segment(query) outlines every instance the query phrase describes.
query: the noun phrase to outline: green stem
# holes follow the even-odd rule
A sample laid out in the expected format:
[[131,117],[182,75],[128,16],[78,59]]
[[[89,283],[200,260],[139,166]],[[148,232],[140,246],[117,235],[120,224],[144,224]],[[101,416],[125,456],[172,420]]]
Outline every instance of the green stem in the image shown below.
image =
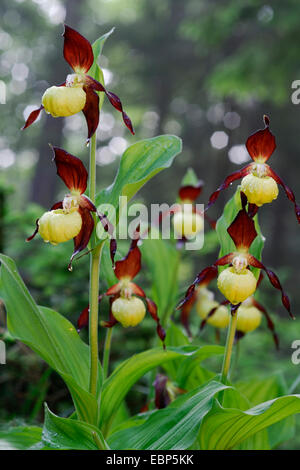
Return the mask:
[[221,382],[225,384],[227,380],[230,367],[232,353],[235,334],[236,330],[237,318],[237,311],[236,311],[231,315],[230,324],[228,329],[224,358],[222,367],[221,378]]
[[104,346],[103,361],[103,377],[104,379],[107,377],[108,373],[109,363],[110,355],[111,343],[113,330],[112,328],[108,328],[106,334],[105,342]]
[[[103,243],[100,243],[90,254],[90,277],[89,300],[89,333],[90,355],[90,380],[89,387],[90,393],[96,396],[97,391],[98,375],[98,308],[99,286],[100,262]],[[90,155],[89,182],[89,196],[92,202],[95,202],[96,192],[96,135],[95,133],[91,139]]]

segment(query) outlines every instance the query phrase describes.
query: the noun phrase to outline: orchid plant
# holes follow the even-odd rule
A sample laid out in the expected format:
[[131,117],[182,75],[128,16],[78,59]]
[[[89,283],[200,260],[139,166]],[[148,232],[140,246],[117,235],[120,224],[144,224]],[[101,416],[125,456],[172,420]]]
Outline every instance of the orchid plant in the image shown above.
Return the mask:
[[[231,382],[230,370],[234,341],[258,327],[263,313],[278,347],[278,339],[272,318],[254,296],[261,281],[261,271],[265,272],[272,286],[280,292],[283,305],[293,319],[290,302],[276,274],[261,262],[263,243],[258,218],[259,208],[277,198],[279,184],[283,186],[300,223],[300,210],[293,193],[266,163],[275,149],[275,139],[269,128],[269,117],[264,117],[265,128],[256,132],[247,139],[246,145],[253,162],[225,179],[224,183],[211,195],[206,210],[216,201],[220,192],[241,177],[241,186],[227,204],[217,223],[207,217],[206,212],[197,210],[196,201],[201,194],[203,182],[194,177],[184,181],[179,191],[179,204],[167,213],[173,215],[174,239],[166,240],[161,237],[144,237],[137,222],[127,254],[120,252],[117,243],[117,227],[121,211],[120,196],[130,199],[157,173],[170,166],[181,150],[181,141],[177,136],[163,135],[140,141],[129,146],[122,156],[115,179],[110,186],[98,192],[96,177],[96,135],[104,94],[121,115],[126,126],[133,135],[133,126],[118,96],[106,89],[98,61],[108,33],[97,39],[93,44],[72,28],[65,26],[63,53],[72,70],[62,85],[49,87],[43,95],[41,106],[30,114],[23,128],[27,128],[35,122],[43,109],[54,117],[67,117],[82,111],[87,123],[90,158],[88,170],[79,158],[58,147],[51,146],[57,173],[68,189],[64,198],[38,217],[35,232],[26,240],[31,241],[38,233],[45,242],[55,245],[73,240],[74,247],[68,267],[71,272],[73,262],[79,270],[80,257],[90,256],[89,303],[79,316],[77,328],[59,313],[47,307],[37,305],[24,283],[13,260],[1,253],[0,294],[7,313],[7,326],[10,336],[26,344],[46,362],[64,381],[72,397],[73,411],[68,417],[57,416],[45,405],[44,428],[34,425],[0,431],[0,438],[22,449],[126,450],[227,449],[276,447],[286,434],[271,433],[272,426],[300,411],[300,395],[269,396],[269,387],[260,386],[260,396],[264,401],[257,406],[247,387]],[[220,244],[220,255],[214,263],[201,270],[178,305],[181,322],[177,321],[176,304],[182,295],[178,288],[183,241],[204,232],[205,221]],[[110,359],[113,327],[135,328],[138,335],[147,310],[156,324],[156,333],[151,329],[153,347],[128,357],[125,341],[121,346],[127,358],[114,368]],[[228,328],[226,346],[206,344],[199,335],[192,335],[190,327],[191,312],[194,304],[202,321],[201,328],[207,323],[219,330]],[[125,398],[137,381],[144,376],[149,377],[145,407],[134,416],[129,416]],[[203,367],[202,360],[223,357],[221,373]],[[225,300],[218,302],[208,288],[214,279]],[[113,206],[116,218],[107,210],[100,210],[105,204]],[[83,327],[88,328],[88,344],[84,340]],[[104,311],[104,299],[108,299],[109,312]],[[145,279],[149,282],[145,289],[140,286]],[[101,339],[105,335],[103,351]],[[139,274],[139,285],[134,282]],[[289,427],[288,438],[293,430]]]

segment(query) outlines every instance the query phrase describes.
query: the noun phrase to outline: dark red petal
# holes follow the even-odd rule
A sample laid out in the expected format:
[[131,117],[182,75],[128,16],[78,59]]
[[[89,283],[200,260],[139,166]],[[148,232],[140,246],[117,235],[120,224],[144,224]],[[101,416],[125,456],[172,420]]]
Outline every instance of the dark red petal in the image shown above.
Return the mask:
[[171,401],[170,397],[167,390],[166,386],[168,379],[168,377],[162,374],[158,374],[155,379],[154,383],[155,393],[155,405],[157,409],[161,409],[167,407]]
[[57,147],[52,147],[54,154],[54,159],[57,169],[57,173],[64,182],[70,191],[74,190],[76,191],[80,191],[80,195],[84,193],[87,187],[87,182],[88,174],[81,160],[62,149]]
[[92,212],[97,212],[97,209],[93,202],[85,195],[82,194],[79,200],[79,203],[80,207],[87,209]]
[[210,311],[206,317],[206,318],[202,320],[200,327],[200,330],[202,330],[205,326],[207,322],[208,319],[215,314],[216,310],[221,306],[228,305],[230,302],[228,300],[224,300],[218,305],[212,309]]
[[189,324],[190,313],[197,299],[197,294],[196,290],[194,290],[191,297],[183,304],[181,308],[180,319],[181,323],[185,329],[189,337],[191,337],[192,336]]
[[232,253],[225,255],[217,260],[214,264],[216,266],[224,266],[231,263],[235,255],[233,254],[235,253]]
[[63,207],[63,203],[64,202],[60,201],[56,203],[51,207],[50,211],[51,210],[62,209]]
[[[191,284],[186,292],[184,299],[181,300],[176,308],[177,310],[181,309],[184,304],[189,301],[189,300],[194,294],[195,288],[197,285],[206,286],[218,275],[218,270],[216,266],[217,265],[212,265],[203,269],[196,277],[193,283]],[[229,260],[227,264],[230,262]]]
[[166,335],[164,328],[161,326],[159,318],[157,312],[157,307],[155,303],[150,299],[147,297],[145,298],[146,302],[147,308],[150,314],[157,324],[157,333],[159,337],[163,343],[163,347],[165,350],[165,346],[164,342]]
[[77,330],[78,332],[83,328],[88,326],[89,322],[89,306],[82,311],[77,321]]
[[206,208],[206,210],[212,205],[213,205],[219,196],[220,192],[224,190],[230,186],[230,184],[237,180],[242,178],[251,172],[251,168],[253,164],[251,163],[245,167],[240,170],[237,171],[226,177],[226,178],[217,190],[210,196],[208,204]]
[[39,116],[40,113],[44,108],[42,104],[38,109],[32,111],[28,117],[24,125],[21,130],[23,130],[30,126],[32,123],[36,121],[36,120]]
[[126,126],[134,136],[135,133],[132,124],[132,123],[128,115],[124,112],[122,104],[120,98],[115,94],[106,90],[104,86],[102,84],[91,77],[86,75],[85,80],[86,86],[92,89],[100,92],[104,92],[112,105],[116,109],[122,114],[123,120]]
[[99,120],[99,95],[90,88],[86,87],[84,89],[86,93],[86,101],[84,109],[82,110],[85,117],[88,129],[88,133],[87,144],[96,131],[98,126]]
[[64,38],[64,46],[63,53],[65,59],[73,69],[76,72],[82,72],[86,73],[90,68],[94,61],[94,57],[92,47],[89,41],[76,31],[68,26],[64,25],[65,29],[63,34]]
[[197,185],[193,186],[194,185],[190,185],[182,186],[179,191],[179,197],[182,201],[186,200],[191,201],[195,201],[201,193],[203,188],[203,181],[199,181]]
[[72,271],[72,263],[75,256],[80,252],[85,249],[88,244],[92,234],[94,227],[94,220],[89,210],[88,209],[78,208],[82,218],[82,226],[81,230],[78,235],[74,239],[74,250],[69,262],[68,269]]
[[146,296],[146,295],[142,288],[136,284],[132,282],[131,281],[129,287],[131,288],[133,293],[138,296],[145,298]]
[[274,151],[276,147],[275,139],[274,135],[270,132],[269,127],[269,118],[266,116],[264,116],[265,125],[266,125],[265,129],[260,130],[256,132],[249,137],[246,142],[246,147],[251,157],[255,162],[258,158],[262,163],[268,160]]
[[114,295],[114,296],[118,294],[119,293],[121,289],[120,287],[120,283],[118,283],[112,286],[106,291],[106,295],[109,296]]
[[227,230],[228,233],[232,239],[235,245],[238,249],[243,248],[248,250],[257,235],[256,229],[255,228],[255,224],[253,220],[247,213],[245,209],[242,209],[238,214]]
[[266,273],[272,285],[277,289],[281,291],[282,304],[285,307],[289,314],[292,319],[296,319],[295,318],[291,311],[289,298],[288,297],[286,293],[284,292],[279,280],[275,273],[267,268],[258,260],[252,255],[248,254],[247,257],[249,265],[250,265],[256,268],[263,269]]
[[36,219],[36,227],[34,232],[31,236],[26,239],[27,242],[31,241],[36,235],[38,233],[39,227],[38,223],[39,219]]
[[273,170],[267,165],[266,166],[267,168],[267,172],[268,176],[272,177],[276,182],[282,186],[288,198],[294,205],[295,213],[299,224],[300,222],[300,206],[296,204],[296,202],[295,197],[293,192]]
[[211,229],[215,230],[216,229],[216,225],[217,221],[213,219],[211,219],[205,212],[204,214],[198,211],[195,211],[200,215],[204,216],[205,220],[207,220],[210,225]]
[[253,306],[257,308],[260,312],[262,312],[265,317],[267,321],[267,326],[270,331],[271,331],[275,345],[276,349],[279,350],[279,338],[275,330],[275,326],[270,316],[264,307],[253,298],[252,302]]

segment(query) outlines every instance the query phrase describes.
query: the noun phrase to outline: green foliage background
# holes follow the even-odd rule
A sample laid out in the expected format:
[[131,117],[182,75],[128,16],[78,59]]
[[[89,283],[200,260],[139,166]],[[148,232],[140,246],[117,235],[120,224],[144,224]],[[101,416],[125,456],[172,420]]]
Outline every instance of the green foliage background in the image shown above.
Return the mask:
[[[23,133],[19,130],[24,121],[23,112],[28,105],[39,105],[42,93],[48,86],[63,82],[69,69],[62,56],[62,25],[64,21],[80,31],[92,41],[115,26],[116,30],[107,42],[101,62],[108,88],[119,95],[136,128],[136,136],[132,137],[122,125],[119,114],[105,101],[101,118],[103,125],[98,134],[98,190],[104,188],[112,182],[121,152],[137,140],[165,133],[180,135],[184,143],[183,154],[170,169],[157,176],[138,196],[140,201],[149,203],[174,203],[183,173],[190,165],[206,184],[200,202],[204,202],[225,176],[240,167],[228,159],[228,151],[234,146],[243,144],[249,134],[262,125],[262,113],[271,117],[271,128],[277,139],[277,149],[270,161],[271,165],[293,189],[300,200],[299,125],[300,107],[291,103],[292,82],[300,78],[299,46],[300,42],[299,24],[300,4],[295,0],[265,2],[258,0],[151,0],[110,0],[55,1],[39,0],[2,0],[0,7],[0,80],[6,84],[6,104],[0,104],[0,251],[14,258],[31,292],[39,304],[52,306],[74,322],[88,299],[88,258],[83,256],[75,265],[72,277],[65,269],[72,243],[51,248],[38,240],[26,245],[23,240],[33,231],[35,219],[65,192],[55,173],[48,143],[64,147],[87,162],[88,152],[84,145],[86,130],[83,118],[79,115],[67,120],[50,118],[44,115],[38,123]],[[0,304],[0,331],[8,345],[8,366],[0,366],[1,421],[20,420],[30,417],[33,423],[40,422],[43,416],[42,402],[46,399],[50,409],[62,416],[71,412],[68,393],[60,378],[23,345],[10,341],[5,332],[5,313]],[[300,338],[299,320],[291,322],[281,307],[279,297],[264,280],[258,298],[268,309],[276,323],[281,342],[281,351],[275,352],[271,337],[264,326],[241,341],[240,356],[234,374],[240,380],[281,373],[290,387],[300,373],[299,367],[291,363],[291,341]],[[300,317],[299,276],[300,245],[299,230],[291,205],[281,191],[277,201],[260,211],[260,225],[266,240],[263,256],[265,264],[277,271],[291,298],[294,314]],[[114,364],[153,345],[153,323],[149,317],[137,330],[115,329],[112,359]],[[217,248],[209,233],[204,250],[185,254],[180,265],[180,288],[182,292],[196,272],[215,259]],[[127,402],[128,408],[136,413],[145,402],[149,381],[148,376],[136,385]],[[153,286],[145,255],[144,270],[139,279],[145,289],[159,296],[158,286]],[[210,138],[215,131],[224,131],[228,137],[228,145],[222,149],[212,147]],[[210,213],[218,218],[225,203],[235,192],[235,185],[223,195]],[[214,332],[208,328],[201,337],[203,344],[214,341]],[[300,449],[300,438],[294,438],[287,446]],[[232,128],[232,112],[240,117],[239,126]],[[197,332],[198,318],[193,315],[193,328]]]

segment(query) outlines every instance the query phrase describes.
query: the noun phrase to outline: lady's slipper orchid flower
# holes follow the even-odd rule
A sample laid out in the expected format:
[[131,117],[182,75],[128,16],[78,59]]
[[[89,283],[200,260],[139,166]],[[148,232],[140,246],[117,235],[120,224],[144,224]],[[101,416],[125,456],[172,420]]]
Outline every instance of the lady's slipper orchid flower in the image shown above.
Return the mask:
[[203,182],[199,181],[197,185],[190,185],[182,186],[179,191],[179,195],[180,203],[177,208],[177,210],[174,210],[173,223],[174,231],[182,240],[186,240],[200,232],[204,230],[204,222],[203,213],[200,213],[193,204],[202,192]]
[[86,119],[88,130],[88,142],[97,129],[99,120],[99,95],[95,92],[104,92],[110,102],[122,115],[125,124],[132,134],[134,134],[133,126],[130,119],[123,109],[122,104],[118,96],[111,92],[107,91],[103,85],[87,74],[94,62],[94,56],[92,47],[89,41],[75,30],[65,24],[64,37],[64,48],[63,53],[65,59],[74,71],[74,73],[68,75],[65,82],[59,86],[53,86],[47,89],[42,98],[42,105],[31,113],[27,119],[23,129],[27,128],[36,120],[43,109],[54,117],[63,117],[70,116],[82,111]]
[[[113,230],[105,215],[99,214],[95,206],[89,198],[83,193],[86,191],[88,174],[81,160],[62,149],[57,147],[52,147],[58,176],[63,180],[70,192],[65,196],[63,200],[54,204],[50,210],[42,215],[36,222],[36,229],[33,234],[26,241],[31,241],[38,232],[45,242],[49,242],[54,245],[73,239],[74,239],[74,250],[68,267],[71,271],[73,258],[86,247],[92,234],[94,227],[94,220],[91,213],[96,213],[99,217],[105,229],[112,235]],[[112,262],[116,249],[116,244],[113,238],[111,240],[111,252]]]
[[221,185],[210,197],[206,211],[216,201],[221,191],[229,187],[230,184],[237,180],[242,178],[241,189],[246,195],[250,204],[260,207],[263,204],[272,202],[278,195],[278,184],[282,186],[288,198],[294,205],[295,213],[299,224],[300,222],[300,206],[296,205],[295,197],[293,192],[266,162],[270,158],[276,147],[275,139],[274,135],[270,132],[269,127],[270,122],[268,117],[264,115],[265,128],[257,131],[248,138],[246,142],[247,149],[253,161],[254,162],[235,172],[228,176]]
[[[137,245],[139,240],[139,226],[135,234],[128,252],[124,258],[115,263],[114,272],[119,282],[108,289],[104,294],[99,297],[100,302],[104,296],[110,296],[110,316],[109,321],[105,321],[101,322],[102,326],[109,328],[115,326],[117,322],[121,323],[123,327],[136,326],[142,321],[146,313],[146,308],[157,324],[157,334],[163,342],[165,338],[165,332],[161,325],[157,312],[157,306],[152,300],[148,298],[142,288],[132,281],[140,271],[141,267],[141,252]],[[82,311],[77,324],[79,330],[88,325],[89,311],[89,306]],[[145,305],[141,299],[142,297],[145,301]]]
[[242,208],[227,230],[235,245],[237,250],[224,256],[219,259],[212,265],[202,270],[188,289],[185,297],[180,303],[177,308],[181,308],[192,296],[196,287],[208,278],[210,278],[215,271],[216,267],[230,265],[220,273],[218,277],[218,288],[231,305],[232,311],[236,311],[242,302],[255,293],[257,285],[256,279],[249,268],[251,266],[265,271],[272,285],[281,292],[282,303],[293,319],[295,319],[291,312],[289,299],[283,290],[279,280],[275,273],[265,267],[262,263],[249,253],[249,249],[257,234],[253,220],[246,211],[247,198],[241,192]]
[[186,391],[180,388],[169,379],[166,375],[162,374],[157,374],[154,382],[155,394],[154,403],[155,401],[155,407],[158,409],[166,408],[169,404],[175,400],[177,396],[181,394],[186,393]]
[[[196,307],[197,312],[201,319],[203,320],[201,325],[202,327],[204,321],[216,328],[221,329],[227,328],[230,321],[230,317],[228,309],[226,306],[217,302],[214,297],[214,293],[206,288],[201,288],[198,292]],[[210,316],[208,315],[213,308],[214,314]]]

